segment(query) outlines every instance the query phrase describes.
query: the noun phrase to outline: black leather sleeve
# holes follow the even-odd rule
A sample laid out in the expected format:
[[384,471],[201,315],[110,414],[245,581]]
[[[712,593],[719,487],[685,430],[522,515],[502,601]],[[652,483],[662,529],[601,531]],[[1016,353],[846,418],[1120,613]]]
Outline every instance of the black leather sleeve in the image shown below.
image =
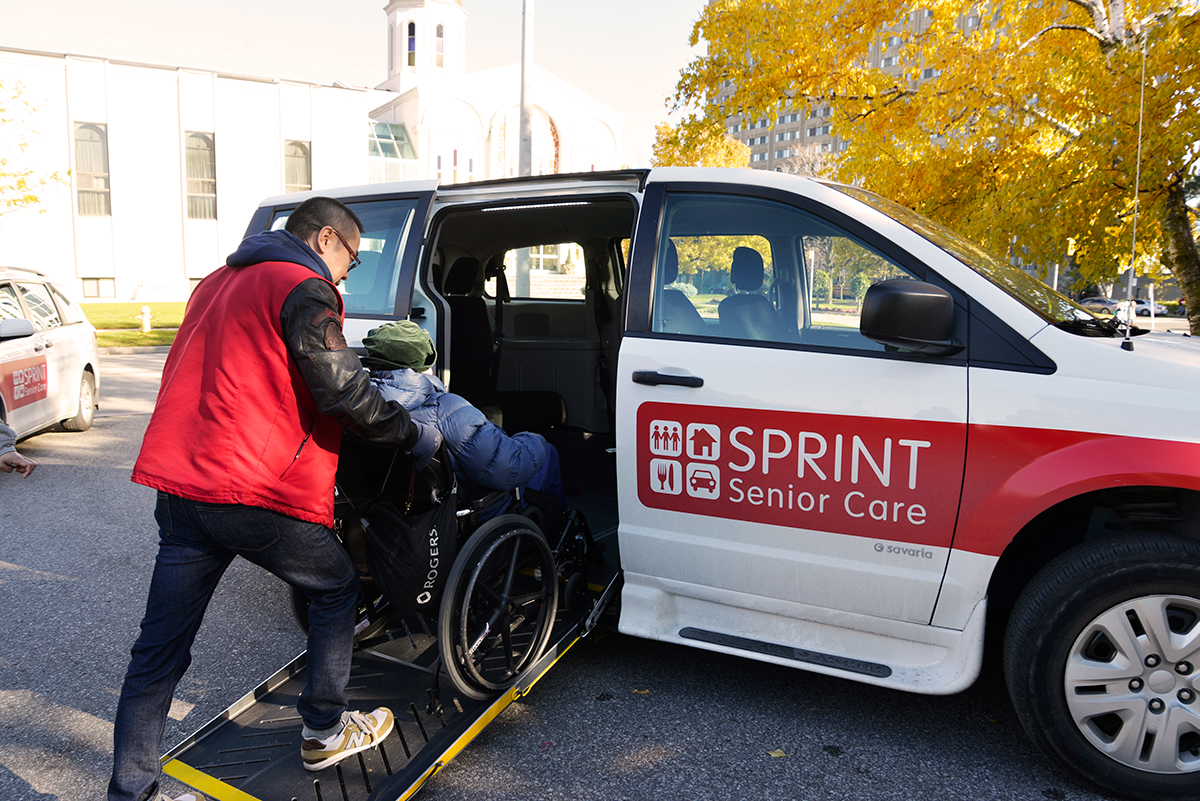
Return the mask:
[[409,450],[417,438],[418,430],[403,407],[386,399],[373,387],[356,354],[349,349],[343,335],[336,291],[328,282],[315,278],[301,282],[285,299],[280,316],[284,340],[320,411],[374,441],[391,443]]

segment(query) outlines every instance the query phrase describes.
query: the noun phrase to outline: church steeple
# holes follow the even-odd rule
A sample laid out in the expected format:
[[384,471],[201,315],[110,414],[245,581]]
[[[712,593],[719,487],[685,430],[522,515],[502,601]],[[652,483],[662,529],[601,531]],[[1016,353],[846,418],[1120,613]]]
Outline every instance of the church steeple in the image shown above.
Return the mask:
[[419,84],[445,76],[459,75],[465,73],[465,28],[467,15],[460,0],[391,0],[385,8],[388,22],[388,80],[376,88],[403,93]]

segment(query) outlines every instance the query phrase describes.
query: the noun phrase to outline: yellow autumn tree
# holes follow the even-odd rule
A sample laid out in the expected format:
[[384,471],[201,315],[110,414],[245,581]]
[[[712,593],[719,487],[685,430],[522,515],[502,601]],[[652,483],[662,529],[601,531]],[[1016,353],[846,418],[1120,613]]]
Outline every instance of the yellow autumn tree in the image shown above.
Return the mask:
[[694,121],[685,127],[675,127],[665,122],[656,125],[656,138],[652,149],[651,166],[681,166],[743,168],[749,166],[750,150],[745,144],[729,136],[722,125],[716,120],[705,120],[698,123]]
[[[1130,264],[1166,267],[1176,276],[1190,309],[1200,308],[1200,267],[1185,186],[1200,157],[1200,79],[1200,4],[1187,0],[1068,0],[1038,4],[1001,0],[974,7],[947,1],[849,0],[834,4],[808,0],[717,0],[707,6],[692,31],[692,45],[704,42],[708,50],[685,69],[677,86],[676,104],[693,112],[679,127],[706,127],[738,114],[757,119],[781,109],[830,105],[834,132],[852,144],[835,165],[839,180],[857,182],[943,222],[1000,254],[1043,268],[1064,261],[1068,238],[1076,240],[1076,267],[1083,282],[1111,282]],[[1192,315],[1193,333],[1200,334],[1200,315]],[[1133,253],[1136,190],[1137,253]]]
[[28,148],[28,137],[31,133],[30,120],[37,109],[25,99],[23,85],[0,78],[0,131],[5,132],[0,139],[0,215],[27,208],[35,208],[40,205],[42,192],[52,185],[64,183],[63,175],[58,172],[39,174],[33,169],[19,164],[21,154]]
[[[656,125],[656,139],[652,150],[651,165],[656,167],[669,166],[686,166],[732,168],[745,168],[749,166],[750,150],[745,144],[729,136],[720,122],[711,119],[676,127],[664,122]],[[702,238],[681,238],[676,241],[680,275],[691,276],[699,272],[724,273],[728,271],[733,252],[739,246],[754,246],[744,237],[706,237]],[[766,256],[769,271],[769,247]]]

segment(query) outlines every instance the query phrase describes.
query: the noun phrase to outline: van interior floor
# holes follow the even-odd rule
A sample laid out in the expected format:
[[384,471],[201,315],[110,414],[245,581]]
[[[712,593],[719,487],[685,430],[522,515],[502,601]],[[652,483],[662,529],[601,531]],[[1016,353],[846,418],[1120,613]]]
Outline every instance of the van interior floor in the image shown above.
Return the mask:
[[618,521],[616,474],[616,460],[613,437],[609,434],[596,434],[576,430],[556,428],[542,433],[559,452],[563,483],[569,505],[582,511],[596,540],[607,539],[615,533]]

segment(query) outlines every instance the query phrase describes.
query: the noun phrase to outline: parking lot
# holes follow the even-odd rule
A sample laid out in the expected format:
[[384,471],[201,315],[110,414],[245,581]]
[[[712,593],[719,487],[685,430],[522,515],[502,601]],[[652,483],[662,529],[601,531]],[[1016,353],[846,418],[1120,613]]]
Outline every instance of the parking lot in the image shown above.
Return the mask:
[[[976,686],[957,696],[935,697],[901,693],[743,659],[600,632],[574,647],[525,700],[514,704],[452,764],[427,784],[420,797],[431,799],[837,798],[842,799],[1101,799],[1035,752],[1017,724],[993,659]],[[30,480],[0,475],[0,585],[9,622],[0,649],[0,798],[14,801],[101,799],[111,756],[111,724],[124,668],[140,619],[154,554],[153,491],[130,483],[129,476],[154,399],[163,353],[103,356],[104,393],[94,429],[82,434],[46,433],[19,445],[40,467]],[[178,691],[164,747],[200,726],[304,648],[281,583],[243,562],[235,562],[216,595],[199,636],[191,670]]]

